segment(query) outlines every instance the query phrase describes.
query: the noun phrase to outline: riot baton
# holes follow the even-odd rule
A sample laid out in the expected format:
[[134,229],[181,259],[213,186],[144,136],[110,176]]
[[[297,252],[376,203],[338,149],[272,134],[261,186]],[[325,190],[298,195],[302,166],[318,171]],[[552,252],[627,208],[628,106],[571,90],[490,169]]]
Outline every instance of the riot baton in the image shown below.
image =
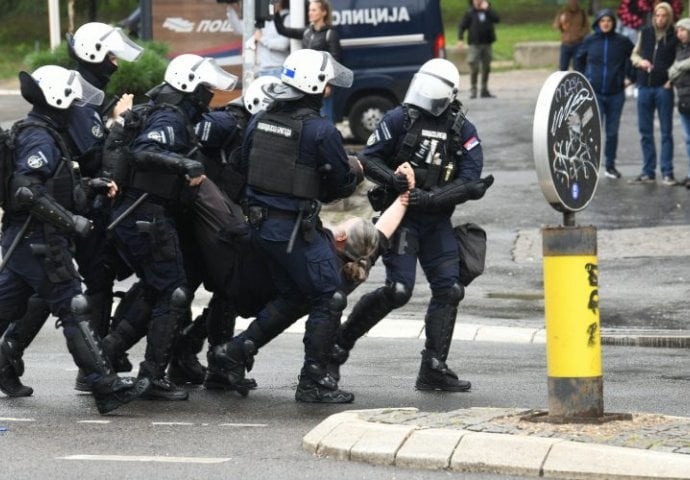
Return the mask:
[[6,266],[10,258],[17,247],[21,241],[33,217],[30,213],[29,215],[11,244],[8,248],[6,253],[3,258],[0,264],[0,272],[2,272]]
[[303,215],[303,208],[300,208],[292,232],[286,249],[286,253],[290,254],[292,252],[297,235],[302,223]]
[[116,228],[121,222],[135,210],[148,198],[149,194],[148,192],[144,192],[141,196],[134,201],[125,211],[112,222],[108,226],[106,230],[109,232]]

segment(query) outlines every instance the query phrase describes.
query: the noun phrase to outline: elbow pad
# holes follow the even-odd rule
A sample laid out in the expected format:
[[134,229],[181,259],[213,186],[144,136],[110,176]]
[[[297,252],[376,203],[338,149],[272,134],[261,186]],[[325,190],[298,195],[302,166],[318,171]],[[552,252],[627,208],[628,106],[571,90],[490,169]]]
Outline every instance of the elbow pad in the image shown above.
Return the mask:
[[157,170],[189,176],[191,178],[197,177],[204,174],[204,168],[202,163],[198,161],[190,159],[181,155],[170,152],[165,152],[143,151],[135,154],[135,159],[140,166],[148,170]]
[[18,188],[15,194],[15,198],[19,207],[28,209],[35,217],[41,221],[49,224],[64,232],[75,233],[85,237],[93,227],[92,222],[84,217],[72,213],[47,194],[42,194],[37,190],[27,186],[23,186]]
[[488,175],[487,177],[473,181],[458,183],[452,183],[433,191],[432,203],[434,207],[440,208],[451,207],[465,202],[469,200],[477,200],[483,197],[487,189],[493,184],[494,178],[492,175]]
[[[396,188],[396,192],[398,190],[395,186],[396,180],[394,171],[391,169],[381,161],[377,159],[373,159],[363,156],[358,156],[363,166],[365,176],[373,182],[383,186],[390,186]],[[407,187],[407,182],[405,179],[405,184]]]

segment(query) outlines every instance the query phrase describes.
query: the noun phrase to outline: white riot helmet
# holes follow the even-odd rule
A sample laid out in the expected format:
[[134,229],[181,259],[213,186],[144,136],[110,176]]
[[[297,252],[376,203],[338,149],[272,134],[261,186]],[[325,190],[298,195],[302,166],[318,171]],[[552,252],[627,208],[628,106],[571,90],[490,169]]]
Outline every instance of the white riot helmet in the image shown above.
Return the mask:
[[284,62],[281,74],[282,85],[271,86],[267,89],[269,96],[275,99],[289,100],[300,98],[306,94],[323,94],[327,84],[343,87],[351,87],[353,79],[353,72],[336,61],[328,52],[307,49],[301,49],[290,54]]
[[271,76],[263,76],[255,79],[247,88],[243,96],[243,102],[246,109],[250,114],[255,114],[268,108],[274,100],[265,92],[265,87],[282,83],[279,78]]
[[438,58],[427,61],[413,77],[404,99],[402,103],[412,105],[426,111],[432,115],[437,116],[444,112],[449,105],[456,97],[459,86],[459,72],[453,63],[445,59]]
[[21,94],[26,100],[35,105],[45,105],[62,110],[66,110],[72,105],[82,105],[87,104],[100,105],[103,101],[104,96],[103,92],[84,80],[78,72],[54,65],[49,65],[38,68],[31,74],[20,72],[19,77]]
[[69,37],[70,45],[74,53],[80,60],[90,63],[99,63],[103,62],[108,54],[114,55],[118,58],[127,61],[135,61],[141,54],[144,49],[132,41],[127,36],[120,28],[97,22],[92,22],[83,25],[76,31],[72,37]]
[[165,82],[177,90],[184,93],[193,93],[200,84],[212,88],[220,90],[231,90],[235,85],[237,81],[237,77],[221,68],[214,59],[193,54],[182,54],[173,59],[169,64],[166,70],[164,78]]

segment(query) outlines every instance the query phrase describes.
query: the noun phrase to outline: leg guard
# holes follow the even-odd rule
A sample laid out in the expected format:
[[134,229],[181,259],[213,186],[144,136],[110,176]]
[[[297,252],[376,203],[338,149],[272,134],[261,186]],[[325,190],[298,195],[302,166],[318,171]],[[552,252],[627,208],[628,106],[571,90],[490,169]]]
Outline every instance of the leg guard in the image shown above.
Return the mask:
[[[98,334],[100,338],[104,338],[109,332],[113,297],[111,291],[105,291],[87,296],[89,306],[91,313],[92,328]],[[91,389],[86,380],[85,372],[79,369],[75,382],[75,390],[89,392]]]
[[399,308],[407,303],[413,292],[400,283],[387,283],[387,285],[361,297],[354,307],[345,323],[339,328],[336,334],[336,344],[347,351],[352,349],[356,341],[360,338],[395,308]]
[[10,323],[5,333],[4,342],[4,352],[7,356],[7,360],[12,364],[18,376],[22,376],[24,372],[24,364],[22,358],[24,350],[30,345],[46,321],[50,314],[50,310],[45,301],[37,297],[31,297],[28,302],[27,309],[22,318],[14,322]]
[[151,382],[151,386],[143,398],[161,400],[186,400],[188,396],[187,392],[178,388],[169,380],[165,376],[165,371],[171,356],[172,350],[179,327],[189,307],[191,297],[185,289],[181,287],[174,290],[170,296],[169,314],[159,316],[151,320],[147,337],[147,346],[145,354],[145,361],[141,363],[139,376],[148,378]]
[[59,322],[62,326],[67,345],[76,365],[86,373],[86,380],[90,385],[94,385],[103,378],[115,374],[104,352],[100,339],[92,327],[88,302],[85,296],[78,295],[72,299],[70,313],[61,316]]
[[92,388],[96,405],[100,413],[107,413],[141,396],[149,385],[148,381],[136,382],[131,378],[120,378],[113,371],[103,351],[99,337],[92,328],[89,316],[88,302],[83,295],[78,295],[72,300],[70,312],[61,316],[59,321],[62,325],[68,348],[77,366],[84,371],[86,380]]
[[416,389],[421,390],[439,390],[455,392],[468,391],[471,387],[471,383],[467,381],[458,379],[457,375],[446,364],[457,314],[457,306],[464,296],[464,288],[457,284],[447,289],[434,291],[425,320],[426,339],[419,373],[416,382]]
[[233,305],[223,296],[214,294],[209,302],[207,322],[207,330],[209,346],[212,347],[226,342],[233,339],[237,313]]
[[31,387],[23,385],[19,379],[24,373],[23,351],[29,346],[44,324],[50,313],[48,306],[43,300],[37,297],[31,297],[28,302],[26,311],[21,319],[7,324],[4,337],[0,344],[0,390],[11,397],[18,397],[29,396],[34,392]]
[[133,367],[129,361],[126,352],[140,340],[146,336],[151,318],[152,305],[153,301],[152,295],[142,283],[137,282],[126,293],[116,309],[112,319],[111,333],[105,337],[103,342],[106,353],[112,364],[115,371],[120,372],[131,371]]
[[181,385],[188,383],[195,385],[199,385],[203,383],[206,373],[206,368],[199,361],[197,356],[201,351],[206,338],[207,330],[208,309],[204,309],[203,313],[195,319],[187,324],[181,331],[173,349],[173,353],[168,370],[168,376],[176,384]]

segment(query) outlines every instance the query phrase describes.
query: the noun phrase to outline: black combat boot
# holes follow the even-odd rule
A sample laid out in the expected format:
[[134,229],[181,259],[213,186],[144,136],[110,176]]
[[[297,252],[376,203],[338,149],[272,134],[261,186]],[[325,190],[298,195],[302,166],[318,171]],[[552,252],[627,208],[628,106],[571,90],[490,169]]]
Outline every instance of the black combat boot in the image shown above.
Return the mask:
[[113,367],[116,372],[130,372],[134,367],[129,360],[127,351],[139,341],[146,336],[151,318],[152,305],[153,301],[150,297],[150,293],[141,282],[137,282],[125,293],[114,312],[111,324],[111,333],[115,333],[119,336],[110,343],[104,337],[104,347]]
[[14,397],[29,396],[33,393],[33,389],[22,384],[19,378],[24,374],[23,352],[29,346],[45,323],[50,313],[46,302],[38,297],[34,296],[29,299],[26,312],[19,320],[9,323],[3,339],[0,343],[0,389],[9,396]]
[[32,388],[21,383],[20,379],[11,363],[7,359],[3,351],[4,343],[0,345],[0,391],[10,397],[24,397],[31,396],[33,392]]
[[[112,292],[105,291],[94,294],[87,295],[91,315],[92,327],[102,340],[109,332],[113,297]],[[91,388],[86,379],[85,373],[81,370],[79,370],[76,377],[75,384],[75,389],[79,391],[90,392]]]
[[354,394],[339,389],[337,381],[328,373],[326,369],[315,364],[305,364],[302,369],[299,378],[299,382],[295,394],[295,399],[297,402],[310,403],[332,403],[336,404],[345,403],[350,403],[354,401]]
[[136,381],[132,378],[121,378],[116,375],[103,351],[100,339],[92,328],[92,324],[89,320],[88,302],[83,295],[78,295],[72,301],[70,313],[61,315],[59,321],[62,326],[67,345],[76,365],[86,373],[85,379],[91,387],[99,413],[107,413],[141,396],[149,386],[148,380]]
[[417,390],[437,390],[453,392],[462,392],[470,390],[472,384],[468,381],[460,380],[455,372],[450,369],[446,364],[457,314],[457,305],[464,295],[464,291],[461,286],[456,286],[436,292],[432,292],[432,298],[430,306],[431,313],[427,313],[425,320],[426,339],[419,373],[415,385]]
[[351,403],[354,399],[354,394],[338,389],[338,380],[331,375],[328,370],[328,364],[332,359],[335,343],[335,333],[339,325],[341,312],[345,305],[345,297],[340,292],[336,292],[333,298],[327,304],[318,304],[313,306],[306,324],[306,330],[304,339],[305,351],[305,363],[301,371],[297,388],[295,394],[296,401],[310,403]]
[[186,289],[179,287],[170,295],[170,302],[169,313],[153,318],[150,322],[145,355],[145,361],[140,364],[139,377],[145,377],[150,380],[151,386],[144,395],[143,398],[154,400],[160,400],[175,401],[188,399],[188,393],[177,386],[167,378],[165,374],[180,325],[188,308],[191,298]]
[[248,396],[249,390],[256,389],[256,382],[252,379],[245,378],[245,371],[251,371],[257,350],[255,343],[251,340],[241,340],[237,339],[211,348],[208,353],[208,368],[204,385],[207,389],[235,391],[244,397]]
[[183,385],[187,383],[194,385],[201,385],[204,381],[206,374],[206,367],[199,362],[198,355],[202,350],[207,334],[207,319],[208,309],[204,309],[203,313],[193,321],[188,323],[181,331],[174,347],[172,356],[168,370],[168,376],[175,383],[179,385]]

